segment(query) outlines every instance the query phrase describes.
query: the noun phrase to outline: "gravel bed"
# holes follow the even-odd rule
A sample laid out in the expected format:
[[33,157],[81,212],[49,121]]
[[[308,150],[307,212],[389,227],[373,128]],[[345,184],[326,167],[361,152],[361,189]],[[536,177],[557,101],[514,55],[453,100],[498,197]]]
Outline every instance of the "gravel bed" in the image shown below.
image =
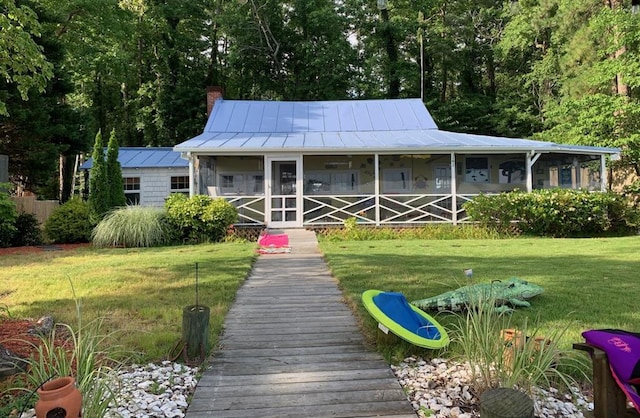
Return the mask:
[[[408,397],[413,407],[417,412],[419,417],[444,418],[466,418],[479,417],[479,401],[471,387],[472,379],[471,369],[468,365],[443,359],[426,360],[415,357],[408,357],[398,365],[391,367]],[[584,411],[593,410],[593,403],[582,393],[576,389],[572,394],[561,394],[558,390],[552,389],[548,391],[537,389],[533,395],[535,416],[539,418],[558,418],[563,417],[580,418],[584,417]]]
[[[159,364],[133,365],[120,370],[114,377],[114,386],[118,391],[116,403],[104,418],[165,418],[184,417],[188,406],[187,400],[194,392],[197,382],[196,376],[199,369],[186,366],[182,364],[166,361]],[[472,375],[468,365],[443,359],[426,360],[415,357],[408,357],[398,365],[391,367],[418,416],[434,418],[468,418],[479,417],[478,400],[471,387]],[[575,390],[573,395],[563,394],[553,389],[547,391],[539,389],[534,392],[535,416],[539,418],[584,418],[583,411],[593,410],[593,404],[581,391]],[[21,418],[35,418],[33,409],[22,414]]]

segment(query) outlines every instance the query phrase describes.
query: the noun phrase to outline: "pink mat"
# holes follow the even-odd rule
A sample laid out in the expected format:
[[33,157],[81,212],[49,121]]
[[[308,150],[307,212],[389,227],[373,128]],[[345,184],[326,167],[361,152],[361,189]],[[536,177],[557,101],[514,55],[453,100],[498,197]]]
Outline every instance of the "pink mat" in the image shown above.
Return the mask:
[[258,243],[262,247],[288,247],[289,243],[287,234],[275,234],[273,235],[269,234],[265,234],[260,237]]

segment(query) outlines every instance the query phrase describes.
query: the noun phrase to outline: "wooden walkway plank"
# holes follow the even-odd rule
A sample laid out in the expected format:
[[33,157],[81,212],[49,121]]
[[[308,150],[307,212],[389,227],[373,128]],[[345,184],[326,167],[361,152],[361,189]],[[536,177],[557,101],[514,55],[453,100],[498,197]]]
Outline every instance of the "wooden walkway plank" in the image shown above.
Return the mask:
[[315,234],[301,230],[288,231],[292,253],[261,255],[256,261],[250,275],[238,293],[235,302],[226,317],[219,350],[213,354],[192,398],[186,418],[212,417],[228,418],[239,417],[373,417],[416,418],[415,413],[391,370],[379,354],[366,349],[356,321],[343,299],[336,282],[316,248]]

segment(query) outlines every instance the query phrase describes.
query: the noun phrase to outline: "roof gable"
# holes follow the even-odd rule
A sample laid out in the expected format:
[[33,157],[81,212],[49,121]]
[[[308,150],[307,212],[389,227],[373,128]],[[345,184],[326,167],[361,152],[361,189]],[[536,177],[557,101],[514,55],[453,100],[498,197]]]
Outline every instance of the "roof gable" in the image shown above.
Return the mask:
[[402,99],[398,100],[368,100],[299,102],[271,101],[217,100],[204,131],[206,133],[291,133],[314,132],[349,132],[415,130],[437,129],[435,122],[420,99]]

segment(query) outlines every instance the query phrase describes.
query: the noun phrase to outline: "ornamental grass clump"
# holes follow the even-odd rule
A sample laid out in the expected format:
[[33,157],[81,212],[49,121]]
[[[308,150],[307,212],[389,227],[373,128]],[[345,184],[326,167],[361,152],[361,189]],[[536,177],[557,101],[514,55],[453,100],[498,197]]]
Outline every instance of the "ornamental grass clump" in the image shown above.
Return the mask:
[[[512,327],[510,313],[500,313],[495,307],[495,299],[474,300],[464,312],[456,314],[459,320],[452,325],[452,341],[457,354],[462,362],[467,362],[471,367],[475,391],[479,394],[489,389],[501,387],[516,388],[533,396],[535,388],[547,389],[551,387],[561,388],[570,391],[572,387],[577,387],[576,376],[587,379],[585,371],[588,367],[584,359],[560,348],[558,344],[568,327],[556,329],[550,335],[540,336],[540,327],[536,326],[530,327],[526,318],[522,325],[516,328]],[[516,336],[512,338],[505,338],[508,330]]]
[[92,242],[94,246],[102,248],[114,246],[127,247],[152,247],[164,245],[170,241],[170,231],[166,219],[166,211],[161,208],[134,206],[129,206],[116,209],[105,216],[94,229],[92,235]]
[[[52,379],[68,376],[74,377],[77,386],[83,397],[82,416],[91,417],[99,417],[104,416],[110,404],[114,402],[117,394],[112,377],[115,371],[121,364],[116,358],[117,345],[113,345],[114,335],[103,332],[104,320],[99,319],[83,324],[80,301],[76,300],[77,329],[67,324],[57,324],[49,335],[40,335],[38,343],[32,344],[34,352],[26,361],[27,369],[26,381],[27,387],[13,389],[17,391],[32,392],[43,384]],[[61,345],[55,342],[61,340],[65,342]]]

